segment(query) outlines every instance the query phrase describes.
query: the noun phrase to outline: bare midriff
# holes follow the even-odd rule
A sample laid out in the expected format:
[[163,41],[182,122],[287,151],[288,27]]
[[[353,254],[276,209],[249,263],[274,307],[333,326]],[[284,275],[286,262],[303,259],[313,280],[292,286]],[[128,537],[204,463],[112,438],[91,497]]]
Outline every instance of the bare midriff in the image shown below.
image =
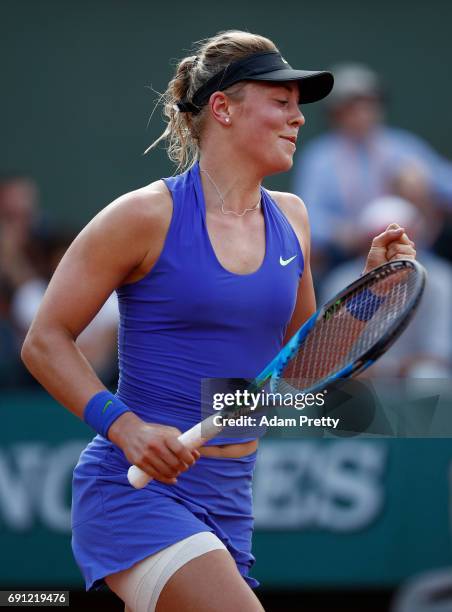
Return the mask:
[[255,452],[258,446],[258,440],[252,440],[252,441],[236,444],[214,445],[201,447],[199,450],[202,456],[210,457],[239,458],[249,455]]

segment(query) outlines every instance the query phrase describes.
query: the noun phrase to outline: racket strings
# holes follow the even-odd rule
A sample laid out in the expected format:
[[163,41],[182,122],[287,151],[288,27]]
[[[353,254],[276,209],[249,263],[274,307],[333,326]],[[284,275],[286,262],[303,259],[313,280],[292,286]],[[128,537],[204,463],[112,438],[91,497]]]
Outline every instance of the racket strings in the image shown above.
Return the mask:
[[374,277],[366,284],[359,287],[329,308],[317,322],[312,330],[292,359],[286,365],[278,382],[278,390],[282,392],[294,387],[306,389],[334,375],[358,359],[376,344],[406,312],[418,290],[418,278],[415,270],[409,267],[396,270],[382,278]]

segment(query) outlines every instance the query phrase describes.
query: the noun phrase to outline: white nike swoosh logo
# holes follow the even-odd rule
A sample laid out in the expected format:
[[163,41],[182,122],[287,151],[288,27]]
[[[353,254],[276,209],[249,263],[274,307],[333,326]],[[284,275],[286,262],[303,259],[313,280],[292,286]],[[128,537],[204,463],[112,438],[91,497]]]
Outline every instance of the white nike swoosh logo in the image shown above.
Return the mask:
[[281,255],[279,261],[279,262],[281,266],[285,266],[289,264],[291,262],[296,258],[296,255],[286,260],[283,259]]

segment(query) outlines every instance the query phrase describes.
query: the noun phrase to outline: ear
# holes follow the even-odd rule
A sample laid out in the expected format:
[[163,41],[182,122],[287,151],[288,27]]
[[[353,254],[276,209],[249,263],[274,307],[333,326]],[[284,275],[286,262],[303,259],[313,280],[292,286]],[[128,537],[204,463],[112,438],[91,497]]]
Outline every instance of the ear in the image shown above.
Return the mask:
[[218,122],[225,126],[230,125],[231,121],[230,111],[231,107],[230,100],[224,92],[218,91],[212,94],[209,101],[209,105],[213,116]]

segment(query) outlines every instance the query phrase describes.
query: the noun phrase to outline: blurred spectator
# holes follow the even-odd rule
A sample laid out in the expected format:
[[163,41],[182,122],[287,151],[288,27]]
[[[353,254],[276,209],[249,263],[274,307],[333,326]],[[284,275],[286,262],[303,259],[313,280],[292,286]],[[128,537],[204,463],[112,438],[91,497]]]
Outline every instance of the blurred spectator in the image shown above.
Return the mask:
[[392,222],[396,222],[406,229],[409,236],[416,242],[417,258],[426,268],[428,276],[424,295],[414,318],[404,333],[371,370],[385,376],[438,377],[447,377],[451,375],[452,345],[452,323],[450,313],[450,305],[452,301],[452,264],[428,250],[440,228],[438,224],[429,220],[434,218],[434,214],[429,214],[428,209],[417,206],[397,196],[386,196],[377,199],[367,205],[355,220],[355,233],[354,242],[361,255],[350,261],[340,264],[327,275],[322,285],[321,301],[324,302],[362,274],[370,238],[380,233]]
[[22,381],[23,369],[19,359],[19,340],[15,330],[11,322],[10,314],[12,295],[11,286],[0,277],[0,387],[15,385],[19,385]]
[[[41,274],[30,278],[19,287],[14,294],[11,305],[11,316],[22,337],[24,337],[39,307],[49,281],[60,260],[72,241],[72,235],[61,232],[49,232],[40,238],[40,246]],[[89,325],[84,329],[77,339],[77,343],[83,353],[105,384],[115,386],[117,371],[117,330],[119,317],[116,294],[112,294]],[[76,288],[73,295],[76,300]]]
[[[37,185],[31,178],[17,174],[0,177],[0,387],[36,384],[34,380],[24,368],[20,359],[20,347],[33,318],[36,313],[49,281],[62,256],[72,240],[72,236],[66,232],[53,230],[48,223],[44,223],[39,205]],[[116,295],[112,295],[91,323],[79,336],[76,343],[106,385],[116,386],[117,338],[118,311]]]
[[0,176],[0,385],[4,387],[24,384],[32,379],[23,367],[19,357],[20,347],[20,339],[11,317],[11,307],[13,298],[16,291],[22,284],[35,276],[37,272],[36,264],[37,260],[33,235],[33,229],[39,217],[38,194],[37,186],[31,178],[18,174]]
[[[332,265],[354,254],[354,238],[356,234],[356,217],[371,200],[389,193],[394,177],[402,174],[403,168],[423,167],[422,189],[428,193],[429,199],[446,208],[452,206],[452,164],[438,155],[431,147],[418,137],[406,131],[384,126],[384,92],[378,76],[367,67],[359,64],[344,64],[332,69],[335,76],[334,89],[325,103],[332,130],[306,145],[296,165],[294,190],[307,204],[311,221],[314,258],[313,265],[320,273]],[[421,178],[417,171],[417,180]]]
[[0,275],[4,283],[8,284],[13,290],[34,275],[36,271],[33,259],[33,228],[39,216],[38,197],[38,188],[31,178],[19,175],[11,175],[0,178]]

